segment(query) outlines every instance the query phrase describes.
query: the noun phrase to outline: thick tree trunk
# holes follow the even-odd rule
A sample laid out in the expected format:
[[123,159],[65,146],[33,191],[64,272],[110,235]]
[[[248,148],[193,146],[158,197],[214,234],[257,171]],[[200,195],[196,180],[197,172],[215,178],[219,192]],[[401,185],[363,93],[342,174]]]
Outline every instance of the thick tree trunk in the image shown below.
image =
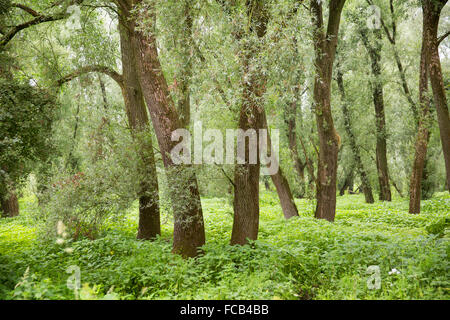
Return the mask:
[[431,12],[429,6],[423,5],[423,23],[422,46],[420,66],[419,95],[419,103],[420,111],[419,116],[418,131],[415,144],[415,154],[410,182],[410,192],[409,213],[417,214],[420,213],[421,187],[421,182],[426,155],[429,136],[430,120],[431,122],[430,111],[430,101],[428,95],[428,67],[430,58],[429,54],[430,30],[430,20]]
[[18,215],[19,215],[19,208],[18,199],[15,190],[11,190],[5,197],[0,196],[0,211],[2,212],[2,216],[5,217],[14,217]]
[[149,122],[145,104],[137,72],[136,55],[136,49],[134,45],[132,30],[128,20],[128,15],[124,12],[121,16],[119,28],[121,46],[123,77],[123,94],[127,116],[133,138],[137,146],[141,162],[139,166],[140,181],[139,200],[139,219],[137,239],[152,239],[161,234],[160,225],[160,214],[158,184],[157,174],[151,138],[142,135],[149,131]]
[[[195,174],[189,165],[175,165],[170,155],[171,150],[179,143],[171,139],[173,131],[182,128],[179,115],[169,94],[168,86],[163,74],[158,56],[155,38],[153,34],[147,34],[133,28],[137,51],[136,54],[140,83],[154,127],[166,172],[174,216],[174,233],[173,252],[186,257],[193,257],[198,254],[198,250],[205,242],[205,235],[201,201]],[[154,7],[140,13],[147,23],[155,23]],[[136,0],[136,5],[142,0]]]
[[[258,235],[259,219],[259,188],[260,164],[259,149],[256,164],[250,164],[249,144],[246,144],[245,163],[236,165],[234,182],[235,186],[234,209],[234,219],[231,240],[231,244],[247,244],[247,239],[256,240]],[[241,59],[244,71],[243,92],[243,102],[241,108],[238,128],[245,131],[250,129],[254,130],[258,142],[259,140],[259,129],[268,129],[266,116],[263,104],[263,96],[266,86],[266,77],[258,71],[259,69],[249,64],[257,56],[259,44],[246,44],[242,51]],[[280,168],[277,172],[271,176],[279,197],[283,213],[286,219],[299,215],[288,183]],[[264,4],[256,1],[248,1],[247,7],[251,22],[251,29],[256,32],[258,38],[262,39],[266,32],[267,14]],[[268,150],[272,150],[269,132],[267,134]]]
[[183,34],[180,42],[182,54],[182,63],[180,75],[181,77],[181,81],[179,90],[178,109],[180,117],[181,126],[185,128],[189,127],[191,110],[190,101],[190,89],[189,80],[192,75],[192,56],[191,51],[193,46],[192,39],[192,26],[193,22],[191,14],[190,5],[189,1],[184,1],[184,11],[185,21],[183,30]]
[[352,127],[350,111],[348,109],[342,72],[339,69],[337,72],[337,81],[342,100],[342,109],[344,117],[344,126],[349,139],[350,146],[352,151],[353,159],[357,170],[361,180],[361,187],[363,192],[365,196],[365,201],[368,203],[374,203],[374,199],[367,173],[365,169],[361,158],[359,149],[356,142],[356,138],[353,132]]
[[[250,163],[250,152],[249,147],[251,138],[247,144],[244,139],[245,147],[245,164],[237,164],[235,168],[234,181],[235,185],[234,192],[234,216],[231,240],[232,245],[238,244],[241,245],[247,244],[248,240],[256,240],[258,235],[259,221],[259,194],[260,160],[258,151],[256,164]],[[249,63],[251,58],[255,53],[255,48],[247,48],[242,56],[245,75],[243,76],[249,81],[243,81],[243,101],[240,112],[238,128],[245,131],[249,130],[253,130],[256,137],[256,141],[259,141],[259,129],[264,128],[264,111],[260,99],[264,89],[258,74],[251,73]]]
[[441,140],[445,163],[446,171],[446,177],[447,185],[450,185],[450,120],[443,79],[441,66],[438,49],[438,41],[437,37],[438,27],[441,10],[447,2],[447,0],[431,1],[433,0],[423,0],[423,5],[424,17],[427,11],[428,18],[423,17],[426,21],[430,39],[429,40],[429,77],[433,93],[434,102],[436,108]]
[[315,52],[315,67],[316,71],[313,96],[319,139],[319,156],[317,176],[317,188],[316,192],[317,204],[315,215],[316,218],[334,221],[336,210],[336,193],[337,161],[339,148],[338,137],[334,125],[331,109],[331,86],[332,70],[336,49],[341,13],[345,0],[330,0],[329,7],[329,17],[328,21],[327,32],[324,32],[322,6],[320,1],[316,0],[311,0],[310,7],[312,12],[313,26],[313,33]]
[[373,91],[373,100],[375,109],[376,127],[376,161],[380,192],[379,199],[383,201],[391,201],[391,194],[387,158],[386,126],[384,106],[383,90],[383,86],[381,78],[381,30],[375,30],[374,33],[376,40],[374,44],[370,44],[367,35],[367,30],[360,30],[362,40],[369,54],[371,61],[371,68],[374,79],[372,83]]

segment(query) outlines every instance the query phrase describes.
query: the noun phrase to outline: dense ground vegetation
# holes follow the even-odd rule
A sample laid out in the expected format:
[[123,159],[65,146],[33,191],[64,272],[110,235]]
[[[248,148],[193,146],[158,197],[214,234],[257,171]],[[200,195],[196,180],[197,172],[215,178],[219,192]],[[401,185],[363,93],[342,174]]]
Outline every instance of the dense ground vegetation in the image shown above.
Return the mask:
[[[390,203],[364,204],[362,195],[346,195],[339,198],[336,221],[331,223],[313,218],[313,202],[306,200],[297,200],[300,216],[286,221],[283,217],[275,193],[263,193],[261,201],[261,218],[260,239],[245,246],[229,246],[232,221],[232,209],[225,198],[203,199],[208,243],[202,247],[202,254],[196,258],[186,260],[171,254],[171,223],[166,220],[161,237],[153,242],[136,240],[137,208],[130,209],[127,213],[110,220],[102,231],[102,237],[93,241],[88,239],[60,244],[50,241],[38,242],[33,215],[37,205],[31,196],[21,199],[22,216],[0,220],[0,299],[75,299],[74,292],[66,287],[66,282],[70,275],[65,270],[72,265],[80,266],[81,272],[80,299],[343,299],[449,299],[449,265],[450,197],[446,194],[439,194],[423,202],[421,215],[407,214],[408,204],[404,199],[395,199]],[[381,286],[379,290],[367,288],[370,275],[366,270],[372,264],[380,267]],[[70,254],[63,249],[68,247],[74,249]]]

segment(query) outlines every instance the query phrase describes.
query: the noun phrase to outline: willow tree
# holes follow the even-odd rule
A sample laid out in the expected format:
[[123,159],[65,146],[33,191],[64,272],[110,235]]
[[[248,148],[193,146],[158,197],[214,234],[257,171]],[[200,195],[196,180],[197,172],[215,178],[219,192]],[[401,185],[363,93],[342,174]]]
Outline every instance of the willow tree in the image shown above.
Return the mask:
[[328,23],[325,32],[322,4],[322,0],[310,0],[310,8],[312,17],[313,31],[313,36],[315,55],[315,76],[313,96],[319,139],[319,151],[318,168],[316,182],[317,186],[316,191],[317,206],[316,207],[315,217],[321,219],[325,219],[329,221],[334,221],[336,210],[336,190],[337,168],[337,159],[340,143],[340,138],[335,129],[331,109],[331,85],[333,65],[338,41],[338,36],[341,13],[346,0],[329,0]]
[[432,86],[434,102],[436,106],[445,162],[446,164],[447,186],[449,182],[450,140],[450,123],[448,109],[446,99],[438,50],[438,29],[440,14],[447,0],[423,0],[422,5],[423,17],[422,44],[420,66],[419,95],[419,122],[415,145],[415,153],[410,183],[410,192],[409,213],[420,213],[421,187],[421,181],[426,157],[431,124],[432,118],[430,114],[430,98],[428,94],[430,81]]
[[186,257],[192,257],[198,255],[198,250],[205,242],[205,235],[202,209],[196,174],[192,167],[188,164],[176,164],[171,156],[171,151],[179,142],[172,140],[172,133],[178,129],[183,129],[181,117],[169,92],[167,81],[163,73],[158,54],[156,38],[154,31],[156,19],[156,13],[154,3],[149,4],[139,0],[122,0],[118,3],[122,12],[126,13],[126,17],[129,22],[128,27],[133,36],[133,41],[136,49],[135,54],[139,80],[156,135],[166,173],[174,217],[174,231],[173,252]]

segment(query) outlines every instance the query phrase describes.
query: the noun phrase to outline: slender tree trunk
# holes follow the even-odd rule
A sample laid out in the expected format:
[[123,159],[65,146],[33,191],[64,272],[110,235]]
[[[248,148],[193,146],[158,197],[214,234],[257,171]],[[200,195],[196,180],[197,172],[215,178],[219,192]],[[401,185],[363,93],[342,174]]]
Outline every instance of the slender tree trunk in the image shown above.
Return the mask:
[[372,81],[373,93],[373,99],[375,110],[377,136],[376,141],[376,161],[380,192],[379,200],[386,201],[391,201],[391,194],[387,158],[386,126],[384,106],[383,90],[383,86],[381,78],[381,30],[375,30],[374,33],[376,40],[374,45],[370,44],[367,34],[367,30],[360,30],[361,37],[371,60],[371,67],[374,80]]
[[319,156],[317,176],[317,186],[316,191],[317,205],[315,215],[316,218],[334,221],[336,210],[336,195],[337,161],[339,148],[338,137],[334,125],[331,109],[331,87],[332,69],[336,51],[338,33],[341,13],[345,0],[330,0],[329,5],[329,16],[327,30],[325,34],[324,29],[322,7],[321,2],[317,0],[311,0],[310,7],[312,12],[313,32],[313,36],[315,51],[315,67],[316,71],[313,96],[319,139]]
[[[171,139],[173,131],[182,128],[179,115],[169,94],[168,86],[163,74],[157,52],[156,40],[153,34],[147,34],[133,27],[133,31],[137,49],[136,56],[140,82],[157,138],[166,172],[174,216],[174,231],[173,252],[186,257],[193,257],[198,254],[198,250],[205,242],[205,234],[201,202],[195,173],[190,165],[175,165],[170,155],[171,150],[179,143]],[[140,12],[141,17],[145,19],[147,26],[155,23],[154,7]],[[134,4],[140,4],[142,0],[136,0]]]
[[[294,162],[294,168],[298,176],[300,182],[303,182],[305,178],[305,174],[304,171],[307,163],[303,163],[299,155],[297,144],[297,133],[296,135],[297,127],[296,115],[297,107],[297,101],[293,101],[293,102],[287,105],[284,114],[284,120],[287,126],[287,133],[288,143],[291,155]],[[299,90],[297,85],[295,91],[298,95]]]
[[337,81],[342,100],[342,109],[344,117],[344,126],[349,139],[350,146],[352,151],[353,159],[357,170],[361,180],[361,187],[363,192],[365,196],[365,201],[368,203],[374,203],[374,199],[371,186],[368,177],[367,173],[365,169],[361,158],[359,149],[356,142],[356,138],[352,130],[352,127],[350,111],[348,109],[342,72],[338,68],[337,73]]
[[157,174],[151,138],[145,135],[149,129],[149,122],[145,104],[137,72],[136,55],[136,49],[134,46],[133,35],[131,31],[132,26],[129,25],[128,18],[126,13],[122,13],[120,18],[119,29],[121,46],[123,77],[123,88],[122,88],[126,111],[132,135],[138,149],[137,151],[141,160],[139,167],[140,182],[139,183],[139,219],[137,239],[152,239],[161,234],[160,221],[159,195]]
[[339,195],[342,196],[344,195],[346,190],[348,190],[353,193],[354,176],[353,172],[353,168],[351,168],[348,172],[345,177],[344,183],[343,184],[339,191]]
[[[280,201],[283,213],[286,219],[296,216],[298,216],[298,211],[288,182],[284,175],[280,166],[278,165],[279,169],[276,173],[271,175],[272,180],[276,188]],[[267,123],[267,119],[266,114],[263,108],[263,128],[269,130]],[[271,145],[272,147],[270,136],[268,131],[267,134],[268,150],[271,150]]]
[[181,81],[179,90],[180,95],[178,103],[178,110],[180,117],[180,121],[183,128],[189,127],[190,119],[191,108],[190,103],[190,88],[189,81],[192,75],[192,55],[191,51],[193,46],[192,39],[192,26],[193,22],[191,14],[190,5],[189,1],[185,0],[184,3],[184,14],[185,18],[183,31],[183,35],[181,38],[182,62],[181,73]]

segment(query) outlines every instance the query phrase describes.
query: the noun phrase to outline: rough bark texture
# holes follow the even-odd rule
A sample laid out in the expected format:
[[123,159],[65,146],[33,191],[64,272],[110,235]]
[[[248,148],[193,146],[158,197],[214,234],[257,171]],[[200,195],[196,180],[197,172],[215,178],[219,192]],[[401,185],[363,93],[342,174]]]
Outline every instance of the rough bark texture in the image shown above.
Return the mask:
[[368,203],[374,203],[374,199],[371,186],[369,181],[368,176],[363,164],[358,146],[357,145],[355,136],[352,129],[351,116],[348,107],[343,79],[343,75],[340,69],[337,72],[337,81],[342,101],[342,109],[344,117],[344,125],[349,141],[352,152],[353,158],[356,168],[361,180],[361,187],[363,192],[365,196],[365,201]]
[[19,215],[19,208],[18,199],[15,191],[10,191],[6,196],[2,197],[0,195],[0,210],[2,213],[2,217],[13,217]]
[[332,69],[336,51],[338,31],[339,31],[340,17],[345,0],[330,0],[329,7],[329,16],[326,34],[324,31],[322,7],[321,2],[317,0],[311,0],[310,7],[312,12],[313,32],[313,36],[315,51],[315,67],[316,71],[313,96],[319,139],[319,156],[317,176],[317,189],[316,193],[317,203],[315,217],[321,219],[325,219],[329,221],[334,221],[336,210],[336,189],[337,167],[337,158],[339,149],[338,140],[339,139],[334,126],[331,108],[331,87]]
[[372,86],[373,94],[373,100],[375,109],[376,129],[376,161],[380,192],[379,199],[383,201],[391,201],[391,194],[387,158],[386,126],[384,106],[383,90],[383,86],[381,78],[381,30],[374,30],[375,41],[372,45],[369,40],[367,34],[367,30],[360,30],[362,41],[368,52],[371,62],[371,68],[373,76]]
[[[422,3],[423,10],[428,32],[430,37],[428,51],[429,49],[429,80],[430,80],[433,93],[434,103],[436,107],[438,121],[443,152],[445,162],[447,187],[450,183],[450,120],[443,79],[441,66],[438,49],[438,40],[437,36],[440,13],[442,9],[447,2],[447,0],[434,1],[430,0],[424,1]],[[428,17],[425,18],[425,12]]]
[[[158,56],[155,38],[153,34],[141,31],[134,25],[132,30],[137,47],[136,58],[140,82],[157,138],[166,172],[174,216],[174,231],[173,252],[186,257],[193,257],[198,254],[198,250],[205,242],[205,235],[201,202],[196,177],[191,167],[187,165],[174,165],[169,152],[179,143],[171,140],[173,130],[182,128],[179,115],[169,94],[168,86],[163,74]],[[155,13],[153,7],[148,7],[140,11],[141,18],[145,18],[146,23],[151,23],[145,27],[150,27],[155,21]],[[133,4],[140,4],[142,0],[136,0]]]
[[189,1],[184,1],[184,11],[185,19],[183,31],[183,35],[180,42],[181,46],[182,54],[181,78],[179,92],[180,96],[178,102],[178,111],[180,116],[180,120],[182,127],[186,128],[189,126],[191,109],[190,102],[190,89],[189,80],[192,75],[192,65],[191,52],[193,44],[192,41],[192,27],[193,21],[192,19]]
[[420,110],[418,128],[415,145],[415,153],[413,165],[410,182],[410,190],[409,213],[420,213],[421,187],[421,182],[426,155],[429,137],[430,117],[430,101],[428,95],[428,79],[429,51],[430,34],[429,25],[429,20],[431,13],[429,7],[424,5],[423,20],[422,47],[420,65],[419,94],[419,106]]
[[141,87],[137,73],[136,54],[136,49],[134,46],[132,28],[129,24],[126,12],[123,12],[120,19],[119,28],[121,46],[123,77],[123,85],[122,90],[125,103],[126,112],[132,135],[136,143],[141,161],[140,169],[139,211],[139,219],[137,239],[152,239],[161,234],[158,183],[156,167],[151,139],[142,139],[146,137],[141,134],[149,131],[149,122]]
[[[249,164],[249,143],[245,143],[245,164],[237,164],[235,168],[234,179],[235,186],[234,191],[234,216],[231,240],[232,245],[239,244],[241,245],[246,244],[248,239],[252,240],[256,240],[258,235],[259,221],[259,190],[260,162],[259,151],[256,164]],[[243,69],[243,92],[242,103],[240,111],[238,127],[245,131],[249,129],[254,129],[258,142],[259,138],[259,129],[264,127],[264,112],[261,98],[264,92],[265,80],[261,78],[262,75],[250,67],[251,59],[257,55],[258,51],[258,44],[250,43],[250,40],[243,47],[240,53],[240,57]],[[258,36],[263,37],[266,31],[266,21],[264,21],[262,12],[263,8],[254,1],[247,2],[247,9],[249,13],[256,9],[250,23],[253,32],[255,27],[255,22],[259,25]],[[237,41],[241,35],[236,35]]]

